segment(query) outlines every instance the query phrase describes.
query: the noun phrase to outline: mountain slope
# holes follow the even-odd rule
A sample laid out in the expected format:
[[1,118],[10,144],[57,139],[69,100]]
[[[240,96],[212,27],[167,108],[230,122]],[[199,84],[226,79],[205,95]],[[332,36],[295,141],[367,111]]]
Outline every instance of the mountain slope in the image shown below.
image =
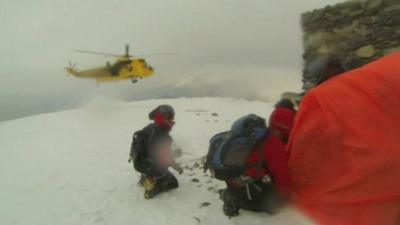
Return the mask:
[[[165,99],[126,103],[119,102],[97,101],[84,108],[29,117],[0,123],[0,147],[2,156],[0,165],[2,181],[0,188],[0,224],[74,225],[78,224],[93,225],[108,224],[112,225],[141,224],[246,224],[250,221],[254,224],[310,224],[301,215],[290,208],[275,216],[270,216],[266,214],[241,211],[241,215],[230,220],[222,212],[222,203],[215,192],[219,188],[223,188],[224,184],[213,179],[194,166],[195,161],[206,153],[209,138],[216,133],[228,129],[233,121],[243,115],[253,113],[266,117],[272,111],[272,104],[261,102],[253,102],[224,98],[184,98],[180,99]],[[166,193],[148,201],[143,198],[143,189],[137,186],[138,175],[132,170],[132,165],[127,162],[131,136],[135,130],[140,129],[148,123],[147,113],[159,104],[172,104],[176,110],[176,124],[171,134],[184,153],[179,159],[187,168],[183,175],[177,175],[180,185],[179,189]],[[202,202],[209,202],[209,206],[201,207]],[[200,182],[195,182],[194,177]]]

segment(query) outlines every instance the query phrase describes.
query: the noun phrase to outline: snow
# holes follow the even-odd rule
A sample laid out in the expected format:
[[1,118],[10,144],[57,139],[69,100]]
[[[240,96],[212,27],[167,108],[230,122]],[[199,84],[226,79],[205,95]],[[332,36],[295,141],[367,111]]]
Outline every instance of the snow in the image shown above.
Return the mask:
[[[200,169],[187,170],[181,175],[177,175],[180,184],[180,188],[146,201],[143,196],[143,189],[137,185],[138,176],[128,162],[129,148],[133,132],[149,123],[147,113],[160,104],[170,104],[176,108],[176,124],[171,134],[177,144],[185,153],[177,160],[192,168],[194,162],[207,152],[209,138],[214,134],[228,129],[233,121],[239,117],[251,113],[266,117],[270,114],[274,104],[265,102],[240,100],[228,98],[181,98],[179,99],[161,99],[127,103],[105,100],[99,100],[79,109],[38,115],[0,123],[0,147],[1,151],[0,176],[2,180],[0,187],[0,224],[59,225],[95,225],[110,224],[114,225],[137,224],[185,224],[189,225],[210,224],[261,224],[288,225],[311,224],[308,219],[292,208],[287,208],[277,215],[271,216],[264,213],[257,213],[241,210],[240,216],[229,219],[222,212],[222,203],[215,190],[224,187],[223,183],[211,178]],[[200,207],[203,202],[210,202],[209,206]],[[191,182],[196,177],[200,182]]]

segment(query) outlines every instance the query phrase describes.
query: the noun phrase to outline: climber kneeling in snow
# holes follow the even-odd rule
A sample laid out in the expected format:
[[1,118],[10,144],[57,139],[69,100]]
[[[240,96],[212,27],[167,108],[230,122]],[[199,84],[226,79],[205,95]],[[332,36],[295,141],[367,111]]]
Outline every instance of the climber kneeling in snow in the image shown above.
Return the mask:
[[223,132],[216,135],[211,139],[206,161],[205,168],[210,170],[215,177],[226,182],[227,188],[220,191],[220,198],[224,201],[223,208],[225,214],[230,217],[235,216],[239,214],[239,209],[244,209],[259,212],[266,212],[272,214],[276,213],[290,192],[290,177],[288,171],[288,155],[285,149],[285,142],[288,138],[295,114],[295,110],[286,108],[287,100],[278,103],[275,110],[271,116],[269,129],[267,127],[264,119],[253,114],[248,115],[241,118],[234,122],[230,131]]
[[148,199],[161,192],[173,189],[178,187],[178,182],[176,178],[172,173],[168,171],[169,166],[173,168],[181,174],[183,169],[173,160],[171,149],[172,139],[169,133],[174,124],[174,109],[168,105],[160,105],[149,113],[149,118],[154,121],[139,131],[135,132],[131,146],[130,157],[129,161],[133,161],[135,170],[141,173],[141,178],[139,182],[145,189],[144,197]]

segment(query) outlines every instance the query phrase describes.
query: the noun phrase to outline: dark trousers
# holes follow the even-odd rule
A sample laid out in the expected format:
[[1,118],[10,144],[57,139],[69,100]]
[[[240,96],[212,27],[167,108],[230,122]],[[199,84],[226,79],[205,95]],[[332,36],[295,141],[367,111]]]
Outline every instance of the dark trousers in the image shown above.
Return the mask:
[[170,190],[178,187],[179,185],[177,180],[175,176],[167,170],[155,176],[155,192],[157,193]]
[[142,177],[149,179],[151,179],[154,183],[154,190],[152,190],[152,194],[156,195],[155,194],[173,189],[178,187],[179,185],[177,180],[175,176],[170,172],[169,172],[167,168],[160,168],[153,165],[148,161],[146,160],[136,160],[134,164],[134,168],[141,173]]
[[235,206],[237,210],[242,209],[248,210],[256,212],[266,212],[270,214],[275,214],[282,207],[285,202],[284,198],[277,192],[272,183],[264,183],[256,181],[247,185],[239,187],[232,186],[227,183],[227,198],[230,199]]

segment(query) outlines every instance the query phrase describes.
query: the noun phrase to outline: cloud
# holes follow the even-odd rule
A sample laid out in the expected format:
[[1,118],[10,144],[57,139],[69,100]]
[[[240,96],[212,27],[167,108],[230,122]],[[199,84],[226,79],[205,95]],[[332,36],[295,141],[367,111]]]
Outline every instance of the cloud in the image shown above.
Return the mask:
[[[303,0],[301,4],[293,5],[293,1],[269,0],[240,1],[224,0],[150,0],[146,1],[136,0],[107,1],[89,0],[82,1],[76,0],[41,0],[35,1],[21,0],[2,3],[5,9],[0,16],[0,24],[3,30],[0,41],[3,56],[0,62],[0,75],[2,79],[0,86],[0,120],[36,113],[61,110],[71,107],[77,107],[97,97],[119,98],[123,100],[130,100],[150,98],[166,95],[181,96],[201,96],[209,94],[235,97],[272,99],[284,88],[295,89],[292,83],[298,84],[302,50],[301,42],[300,13],[329,4],[339,2],[339,0]],[[123,52],[125,43],[130,44],[132,54],[141,54],[163,52],[178,52],[177,56],[145,57],[155,69],[155,75],[134,85],[129,82],[110,83],[97,87],[94,81],[67,76],[63,68],[70,61],[78,63],[77,67],[81,69],[102,65],[115,59],[92,55],[76,54],[73,49],[82,49],[115,53]]]
[[300,76],[296,70],[289,69],[254,66],[246,66],[240,67],[228,65],[211,64],[188,72],[180,79],[171,79],[162,86],[157,88],[157,93],[159,97],[194,97],[215,96],[241,98],[251,100],[257,100],[270,101],[277,100],[282,92],[287,91],[299,91],[301,85]]

